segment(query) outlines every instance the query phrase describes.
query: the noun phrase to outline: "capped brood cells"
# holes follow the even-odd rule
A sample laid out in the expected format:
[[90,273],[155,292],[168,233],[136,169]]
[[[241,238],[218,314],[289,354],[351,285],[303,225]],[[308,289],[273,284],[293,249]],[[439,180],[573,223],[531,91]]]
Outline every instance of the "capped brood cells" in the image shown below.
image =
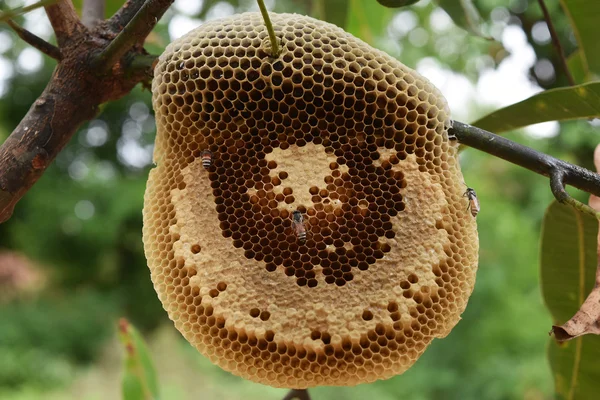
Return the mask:
[[[144,207],[144,246],[154,286],[176,327],[199,351],[223,368],[248,379],[278,387],[303,388],[319,385],[351,385],[390,377],[409,368],[435,337],[444,337],[458,321],[474,286],[478,246],[475,222],[468,210],[455,145],[448,141],[449,111],[440,91],[419,74],[333,25],[298,15],[270,14],[283,51],[277,60],[269,56],[267,34],[260,14],[249,13],[206,23],[168,46],[158,63],[153,84],[153,101],[158,129],[154,156],[157,166],[150,173]],[[299,241],[293,230],[293,211],[301,211],[307,240]],[[203,167],[201,154],[207,149],[212,154],[210,167]]]

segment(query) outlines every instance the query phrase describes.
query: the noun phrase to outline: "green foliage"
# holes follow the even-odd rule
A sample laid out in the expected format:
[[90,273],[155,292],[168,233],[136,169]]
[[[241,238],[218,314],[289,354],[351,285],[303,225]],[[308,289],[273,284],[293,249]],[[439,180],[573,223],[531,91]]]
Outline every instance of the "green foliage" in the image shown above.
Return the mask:
[[[591,216],[578,212],[570,207],[554,202],[549,206],[544,219],[541,246],[541,285],[545,302],[553,317],[554,324],[563,324],[575,314],[595,284],[595,276],[597,264],[597,249],[598,221]],[[548,348],[548,354],[553,373],[556,393],[561,399],[584,400],[597,398],[597,385],[600,380],[600,370],[597,366],[597,361],[600,356],[600,337],[587,335],[559,345],[552,338]]]
[[388,25],[393,15],[392,10],[372,3],[368,4],[362,0],[349,0],[348,6],[347,19],[345,26],[348,31],[354,33],[368,43],[373,45],[377,36],[381,34],[382,28]]
[[124,371],[122,381],[122,388],[123,400],[157,400],[159,397],[158,385],[155,368],[144,340],[136,329],[124,319],[121,319],[119,326],[119,336],[125,352]]
[[0,325],[0,387],[17,387],[25,384],[44,387],[65,383],[71,376],[74,365],[90,363],[98,353],[100,346],[111,334],[110,326],[115,310],[114,301],[99,293],[81,292],[69,297],[45,297],[33,302],[11,303],[0,306],[0,313],[2,321]]
[[586,76],[593,75],[600,76],[600,47],[598,44],[598,22],[600,19],[600,2],[594,1],[570,0],[561,0],[560,2],[569,18],[574,32],[580,47],[583,68]]
[[542,92],[522,101],[496,111],[474,122],[473,125],[498,133],[520,128],[528,125],[550,121],[557,121],[600,117],[600,82],[592,82],[585,84],[569,87],[552,89]]
[[482,29],[482,18],[477,8],[472,0],[436,0],[440,7],[442,7],[450,16],[457,25],[474,34],[488,39],[492,39],[489,36],[485,35]]

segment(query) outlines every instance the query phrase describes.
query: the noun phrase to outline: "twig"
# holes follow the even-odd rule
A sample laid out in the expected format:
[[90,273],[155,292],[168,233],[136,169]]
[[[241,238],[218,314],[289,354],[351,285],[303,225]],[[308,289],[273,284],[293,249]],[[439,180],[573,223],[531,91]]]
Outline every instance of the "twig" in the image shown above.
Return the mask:
[[127,0],[125,4],[108,20],[108,24],[111,29],[116,32],[120,32],[131,20],[139,10],[145,1],[143,0]]
[[547,25],[550,33],[553,45],[555,49],[558,54],[562,67],[567,78],[571,86],[573,86],[576,84],[574,79],[568,67],[564,52],[560,41],[557,33],[551,19],[550,15],[546,6],[544,0],[538,0],[539,4],[541,8]]
[[[584,212],[589,212],[585,206],[570,197],[563,188],[567,184],[598,196],[600,195],[600,174],[594,173],[584,168],[574,165],[553,157],[476,127],[453,120],[453,126],[449,131],[449,136],[463,144],[477,149],[528,169],[537,173],[551,178],[551,188],[554,195],[560,202],[567,203]],[[594,210],[593,215],[598,215]]]
[[61,53],[59,48],[47,42],[34,34],[23,28],[11,20],[5,21],[15,32],[21,39],[35,48],[47,55],[57,60],[61,60]]
[[53,4],[45,6],[46,13],[54,30],[59,48],[61,48],[67,43],[73,43],[73,37],[80,34],[86,30],[86,29],[81,22],[71,1],[69,0],[59,0]]
[[95,59],[93,63],[100,71],[106,72],[115,64],[136,44],[144,41],[147,36],[152,30],[164,13],[170,6],[174,0],[147,0],[125,27]]
[[291,389],[286,395],[283,399],[284,400],[295,400],[293,399],[302,400],[310,400],[310,395],[309,397],[308,389]]
[[104,20],[105,6],[105,0],[84,0],[82,10],[82,22],[86,27],[91,28],[98,22]]
[[43,7],[53,3],[58,0],[42,0],[38,2],[24,7],[19,7],[11,10],[5,11],[0,13],[0,22],[4,22],[14,18],[19,15],[26,13],[35,9]]
[[267,10],[263,0],[257,0],[260,11],[262,15],[268,32],[271,45],[272,54],[271,54],[273,58],[277,58],[280,54],[280,50],[278,42]]
[[550,184],[551,190],[555,198],[560,202],[564,204],[568,204],[581,212],[591,215],[596,218],[600,220],[600,213],[589,206],[573,198],[566,192],[564,182],[564,171],[560,169],[556,169],[550,172]]

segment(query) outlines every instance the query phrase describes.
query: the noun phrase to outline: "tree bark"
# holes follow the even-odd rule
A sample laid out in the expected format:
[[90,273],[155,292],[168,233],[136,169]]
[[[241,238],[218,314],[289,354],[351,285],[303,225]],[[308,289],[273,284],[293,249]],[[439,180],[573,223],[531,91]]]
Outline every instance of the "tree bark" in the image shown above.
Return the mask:
[[[97,29],[90,30],[83,25],[77,16],[71,2],[66,0],[60,0],[54,4],[46,6],[46,11],[55,32],[60,50],[61,59],[43,93],[33,104],[26,115],[8,138],[0,147],[0,223],[6,221],[12,215],[15,205],[39,178],[83,123],[96,117],[100,104],[118,99],[130,92],[139,82],[147,83],[151,78],[156,58],[147,54],[141,45],[133,45],[142,42],[173,0],[148,0],[146,9],[140,8],[134,18],[126,20],[130,15],[130,8],[118,14],[120,22],[126,24],[124,29],[133,34],[135,40],[120,41],[122,48],[112,42],[121,32],[113,30],[110,24],[99,24]],[[106,52],[110,47],[112,56],[107,63]],[[140,2],[129,1],[124,7]],[[102,68],[98,68],[99,60],[103,61]],[[114,57],[115,51],[120,57]]]

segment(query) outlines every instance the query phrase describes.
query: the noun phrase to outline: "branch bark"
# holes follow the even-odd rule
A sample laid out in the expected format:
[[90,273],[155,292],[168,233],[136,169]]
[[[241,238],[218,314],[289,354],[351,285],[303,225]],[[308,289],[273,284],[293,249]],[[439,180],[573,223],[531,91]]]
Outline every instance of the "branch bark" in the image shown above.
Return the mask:
[[[147,54],[142,46],[130,46],[127,41],[118,51],[124,61],[100,75],[90,54],[99,54],[111,44],[110,39],[114,34],[105,26],[89,31],[78,18],[70,1],[61,0],[57,3],[46,7],[46,11],[56,34],[62,58],[42,95],[37,99],[23,119],[0,148],[0,223],[6,221],[12,213],[16,204],[39,178],[74,134],[81,124],[95,117],[100,104],[125,96],[138,82],[149,82],[156,58]],[[148,0],[150,5],[137,24],[151,21],[142,28],[133,30],[134,43],[141,43],[173,0]]]
[[131,20],[139,10],[144,3],[144,0],[127,0],[125,4],[108,20],[108,24],[111,29],[115,32],[120,32]]
[[82,10],[82,21],[84,25],[89,29],[95,27],[93,26],[104,19],[105,7],[105,0],[84,0]]
[[145,39],[165,12],[175,0],[147,0],[124,28],[96,58],[93,63],[100,71],[107,71],[115,65],[125,54],[129,50],[134,46],[138,44],[142,44]]
[[[562,185],[567,184],[600,197],[600,175],[581,167],[563,161],[484,130],[458,121],[453,121],[453,126],[449,131],[449,135],[463,144],[477,149],[528,169],[539,174],[549,177],[560,173]],[[558,190],[555,195],[559,201],[565,202],[565,196],[557,196]]]
[[57,60],[61,60],[61,53],[59,49],[55,46],[47,42],[34,34],[23,28],[11,20],[8,20],[7,23],[15,32],[21,39],[35,48],[47,55]]
[[57,42],[60,48],[64,47],[68,43],[72,43],[71,39],[82,34],[86,29],[81,22],[71,1],[69,0],[58,0],[56,3],[46,6],[45,9],[56,36]]

